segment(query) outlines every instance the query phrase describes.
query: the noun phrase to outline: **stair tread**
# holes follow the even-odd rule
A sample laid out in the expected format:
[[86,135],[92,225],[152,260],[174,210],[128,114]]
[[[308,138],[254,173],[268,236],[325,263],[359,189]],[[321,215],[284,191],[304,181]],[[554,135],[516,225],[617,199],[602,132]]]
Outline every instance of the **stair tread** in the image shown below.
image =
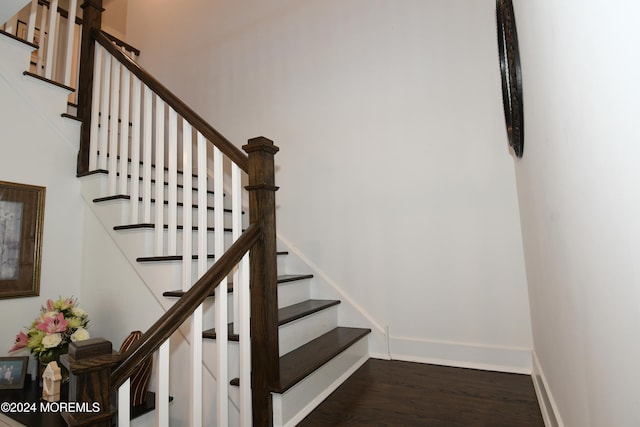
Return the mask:
[[330,331],[292,351],[280,357],[280,381],[278,386],[274,387],[271,391],[277,393],[284,393],[289,389],[336,356],[348,348],[353,344],[371,332],[371,329],[343,327],[338,327]]
[[[228,340],[236,342],[239,341],[239,335],[235,333],[233,333],[233,323],[228,324]],[[216,339],[216,333],[215,328],[214,328],[203,331],[203,338],[212,339]]]
[[[182,255],[163,255],[161,256],[157,256],[139,257],[135,260],[138,262],[155,262],[178,261],[182,261]],[[119,228],[114,227],[114,229],[119,230],[129,229],[144,228],[153,228],[153,224],[139,224],[131,226],[118,226]],[[208,254],[206,259],[215,259],[215,254]],[[198,255],[192,255],[192,260],[196,260],[199,258]],[[288,252],[278,252],[277,255],[284,255],[288,254]],[[292,279],[295,280],[302,280],[300,279]],[[284,281],[290,281],[289,279]]]
[[[104,169],[95,169],[97,170],[90,171],[81,175],[83,176],[95,174],[109,174],[108,170]],[[207,189],[207,194],[213,195],[215,191]],[[156,181],[155,178],[151,178],[150,182],[155,185]],[[184,188],[184,184],[177,184],[177,188]],[[197,192],[198,188],[192,186],[192,191]],[[168,186],[168,182],[163,180],[163,185]],[[127,173],[127,178],[131,180],[131,175]],[[141,181],[145,178],[139,176],[139,181]],[[120,176],[120,172],[116,172],[116,176]],[[197,175],[194,174],[192,177],[197,179]],[[178,174],[182,174],[182,171],[178,171]],[[223,195],[226,197],[226,194]]]
[[311,278],[313,278],[313,274],[286,274],[284,275],[279,275],[278,278],[278,283],[283,283],[301,280]]
[[[122,195],[107,196],[93,199],[93,203],[98,203],[106,201],[119,200],[130,200],[130,195],[120,194]],[[177,207],[183,207],[184,203],[180,201],[176,202]],[[233,212],[232,210],[227,208],[223,208],[224,212],[230,213]],[[213,211],[216,209],[212,206],[207,206],[206,209]],[[154,205],[156,201],[155,198],[151,198],[150,201]],[[164,206],[169,204],[168,200],[164,200],[163,202]],[[192,203],[191,207],[194,209],[198,208],[198,206]],[[143,198],[139,196],[138,201],[143,203]],[[244,214],[244,210],[242,213]]]
[[[140,257],[135,260],[142,263],[147,262],[177,261],[182,261],[182,255],[173,255],[171,256],[160,256]],[[208,254],[206,259],[215,259],[215,254]],[[198,255],[192,255],[192,260],[197,260],[199,259]]]
[[278,311],[278,322],[279,326],[286,324],[323,310],[330,307],[340,304],[340,300],[323,300],[312,299],[281,308]]
[[[132,224],[126,225],[114,226],[114,230],[118,231],[120,230],[143,229],[155,229],[155,224],[151,223],[139,223],[137,224]],[[183,225],[177,225],[177,230],[182,230],[184,229]],[[207,227],[207,231],[215,231],[215,227]],[[191,227],[193,231],[197,231],[199,228],[195,225]],[[224,232],[232,232],[232,229],[228,228],[224,228]],[[163,227],[164,229],[168,229],[168,224],[164,224]]]
[[[282,283],[289,282],[297,280],[301,280],[314,277],[310,274],[301,274],[297,275],[295,274],[286,275],[278,276],[278,283]],[[170,297],[180,297],[184,295],[187,291],[179,290],[173,290],[171,291],[167,291],[163,292],[163,296]],[[229,292],[233,292],[233,284],[230,280],[228,283],[228,288]],[[209,296],[214,296],[214,292],[212,291]]]
[[[322,310],[336,305],[341,302],[338,300],[307,300],[278,310],[278,324],[281,326],[309,315],[313,314]],[[229,341],[239,341],[239,335],[233,333],[233,323],[228,323],[228,337]],[[215,327],[207,330],[203,331],[203,338],[212,339],[216,339],[216,334]]]
[[[187,291],[179,290],[174,290],[170,291],[165,291],[162,295],[166,297],[183,297],[186,292]],[[229,293],[233,292],[233,284],[230,280],[227,284],[227,289]],[[209,297],[214,297],[215,295],[215,289],[214,289],[209,293]]]

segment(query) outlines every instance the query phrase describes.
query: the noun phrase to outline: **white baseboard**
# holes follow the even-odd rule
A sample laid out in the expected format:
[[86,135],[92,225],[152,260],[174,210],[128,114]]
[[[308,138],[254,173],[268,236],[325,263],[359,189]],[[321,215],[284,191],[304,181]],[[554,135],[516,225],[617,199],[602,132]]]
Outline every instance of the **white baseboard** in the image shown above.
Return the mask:
[[554,399],[548,386],[548,383],[534,350],[533,355],[533,367],[532,378],[544,422],[546,427],[564,427],[564,424],[561,418]]
[[484,345],[467,343],[427,340],[404,337],[398,337],[390,336],[390,359],[457,367],[523,374],[532,374],[532,362],[531,349]]

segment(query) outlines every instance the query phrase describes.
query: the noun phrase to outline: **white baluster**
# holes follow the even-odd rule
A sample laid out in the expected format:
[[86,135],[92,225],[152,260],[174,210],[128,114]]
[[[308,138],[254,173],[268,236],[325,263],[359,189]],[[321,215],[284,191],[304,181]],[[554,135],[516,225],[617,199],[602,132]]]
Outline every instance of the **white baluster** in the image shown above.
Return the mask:
[[[241,235],[242,233],[242,181],[241,170],[236,164],[232,163],[231,167],[232,177],[231,199],[232,221],[232,238],[234,243]],[[238,333],[239,323],[240,292],[233,292],[233,329],[235,333]],[[239,271],[236,267],[234,271],[233,282],[235,288],[237,285],[239,277]]]
[[[57,11],[58,5],[58,0],[51,0],[49,12],[48,35],[47,47],[45,59],[45,77],[52,80],[54,60],[54,51],[56,43],[57,33],[57,27],[58,15]],[[44,34],[41,30],[41,38]]]
[[152,100],[153,98],[151,90],[145,84],[144,91],[143,132],[143,171],[142,175],[143,219],[143,223],[147,224],[151,223],[151,202],[152,192],[151,187],[152,139],[153,109]]
[[34,34],[34,42],[39,46],[37,51],[36,72],[37,75],[43,75],[44,69],[43,70],[47,40],[45,36],[46,30],[47,17],[50,12],[49,8],[43,6],[41,10],[42,11],[41,16],[40,28],[38,37],[37,41]]
[[[168,228],[167,239],[168,255],[177,255],[177,114],[173,108],[169,108],[168,141],[167,140],[168,154],[168,203],[167,218]],[[190,179],[190,175],[183,175],[183,180]],[[188,231],[185,228],[184,232]]]
[[[242,259],[235,272],[234,279],[234,325],[237,321],[236,331],[239,335],[239,374],[241,379],[239,388],[240,400],[240,427],[252,426],[252,415],[251,372],[250,319],[249,267],[249,255],[247,254]],[[233,240],[235,241],[242,235],[242,170],[234,163],[232,169],[232,190]]]
[[89,170],[94,171],[97,167],[99,123],[100,117],[99,115],[101,98],[102,73],[102,61],[104,53],[104,49],[96,42],[93,81],[92,96],[91,119],[90,144],[89,165]]
[[239,315],[239,326],[238,330],[239,338],[239,372],[240,382],[239,386],[240,404],[240,426],[252,427],[252,400],[251,377],[251,353],[250,330],[250,317],[251,311],[250,307],[249,270],[249,254],[247,253],[242,259],[238,267],[239,275],[238,285],[235,286],[235,291],[240,294]]
[[128,379],[118,388],[118,427],[130,427],[130,379]]
[[202,378],[203,373],[202,364],[202,356],[203,340],[202,336],[203,330],[203,309],[201,304],[195,310],[191,318],[191,330],[190,334],[191,344],[191,373],[190,410],[190,427],[198,427],[202,426],[203,399]]
[[156,155],[155,158],[155,255],[159,256],[164,254],[164,241],[163,237],[164,231],[164,218],[163,213],[164,201],[164,184],[165,130],[165,104],[157,94],[155,98],[156,120],[155,142],[154,146]]
[[198,277],[201,277],[207,270],[207,192],[207,144],[206,140],[202,134],[197,132],[197,194],[198,198],[197,205],[198,233],[198,248],[197,252],[198,266]]
[[27,41],[32,42],[34,41],[35,27],[36,20],[37,18],[38,0],[32,0],[31,2],[28,22],[27,25]]
[[169,427],[169,369],[170,341],[168,338],[159,348],[157,356],[157,382],[156,405],[156,426],[161,427]]
[[[228,279],[224,278],[215,290],[215,312],[216,346],[217,353],[216,358],[217,411],[217,425],[222,426],[228,425],[228,386],[229,382],[228,365],[228,315],[227,298],[228,294],[227,285]],[[225,252],[224,235],[224,174],[223,155],[215,145],[213,149],[214,197],[214,225],[215,245],[214,252],[218,260]]]
[[99,158],[98,168],[102,170],[107,170],[107,161],[109,125],[109,107],[111,79],[111,67],[112,59],[111,55],[104,51],[103,66],[101,81],[101,101],[99,113],[100,117],[100,124],[98,144]]
[[140,178],[140,137],[141,89],[141,82],[136,76],[132,76],[132,107],[131,120],[132,124],[131,131],[131,162],[130,195],[130,216],[129,220],[131,224],[135,224],[139,222],[139,200]]
[[[197,131],[197,149],[196,153],[197,173],[197,219],[198,223],[197,242],[197,257],[198,277],[201,277],[207,270],[207,255],[208,249],[207,232],[207,161],[208,157],[207,152],[207,141],[201,133]],[[192,410],[194,414],[198,413],[202,418],[202,397],[199,398],[200,403],[194,403]],[[202,396],[202,385],[196,385],[194,380],[194,388],[193,392],[196,397],[198,395]],[[194,342],[198,341],[201,346],[202,336],[201,334],[194,336]],[[202,327],[201,320],[198,324],[200,328]],[[196,362],[194,358],[194,369]],[[221,426],[226,424],[217,424]]]
[[[182,130],[183,188],[182,190],[183,194],[182,198],[183,204],[183,216],[182,221],[183,225],[182,250],[183,257],[182,266],[182,289],[186,291],[192,286],[192,266],[193,242],[192,238],[193,212],[192,176],[193,162],[192,139],[193,129],[191,125],[183,118]],[[189,179],[185,179],[184,176],[189,176]]]
[[[192,232],[193,200],[192,193],[193,189],[191,176],[193,167],[193,142],[192,138],[193,132],[192,126],[183,118],[182,131],[183,187],[183,236],[182,289],[186,291],[192,286],[192,257],[193,251]],[[202,304],[194,312],[191,319],[190,339],[191,345],[191,375],[190,406],[190,426],[197,427],[202,425],[202,349],[203,315]],[[187,175],[190,179],[184,179]]]
[[74,42],[75,24],[77,4],[77,0],[69,0],[69,6],[67,24],[67,31],[66,46],[65,61],[64,84],[68,86],[72,86],[71,85],[72,59],[74,51]]
[[108,153],[109,157],[108,162],[108,195],[117,195],[117,177],[118,155],[118,128],[120,89],[120,71],[121,65],[117,60],[113,60],[111,70],[111,88],[109,118],[109,140]]
[[[125,67],[121,65],[122,71],[121,83],[120,88],[121,98],[119,119],[120,123],[119,129],[119,142],[120,146],[119,155],[120,160],[119,165],[119,171],[118,194],[129,194],[127,187],[129,158],[129,123],[130,103],[131,81],[131,72]],[[139,165],[131,164],[131,168],[139,167]],[[131,203],[138,202],[131,200]]]

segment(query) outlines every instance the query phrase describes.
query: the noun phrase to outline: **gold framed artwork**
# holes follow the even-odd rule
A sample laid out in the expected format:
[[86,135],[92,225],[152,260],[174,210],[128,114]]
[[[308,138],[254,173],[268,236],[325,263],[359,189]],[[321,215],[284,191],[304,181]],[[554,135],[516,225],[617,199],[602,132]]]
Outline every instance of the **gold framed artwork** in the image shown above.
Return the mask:
[[43,187],[0,181],[0,298],[13,298],[39,295],[42,242],[45,196],[46,189]]

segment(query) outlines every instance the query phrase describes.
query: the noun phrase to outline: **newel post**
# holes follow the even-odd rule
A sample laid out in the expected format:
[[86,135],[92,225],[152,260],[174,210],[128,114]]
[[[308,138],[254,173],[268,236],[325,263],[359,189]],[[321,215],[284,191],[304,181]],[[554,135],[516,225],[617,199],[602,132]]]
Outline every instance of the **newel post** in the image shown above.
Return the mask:
[[250,217],[251,224],[259,223],[262,235],[250,253],[251,331],[251,344],[252,374],[251,381],[253,398],[252,403],[254,426],[267,426],[272,424],[272,409],[270,388],[279,383],[279,357],[277,283],[275,192],[279,189],[275,185],[274,155],[279,149],[270,139],[259,137],[250,139],[243,148],[249,157],[249,185],[245,188],[249,191]]
[[91,114],[94,60],[95,54],[95,43],[91,33],[93,29],[100,30],[103,9],[102,4],[102,0],[85,0],[81,7],[83,10],[83,20],[80,59],[80,65],[77,90],[78,96],[77,116],[82,121],[81,130],[80,145],[78,154],[77,165],[77,173],[80,174],[88,172],[89,166],[89,152],[91,121]]
[[82,426],[101,427],[111,427],[113,417],[115,413],[111,407],[111,369],[119,362],[119,355],[112,352],[112,343],[102,338],[93,338],[88,340],[71,343],[68,354],[61,356],[60,362],[69,372],[69,399],[67,411],[61,413],[68,426],[78,427]]

